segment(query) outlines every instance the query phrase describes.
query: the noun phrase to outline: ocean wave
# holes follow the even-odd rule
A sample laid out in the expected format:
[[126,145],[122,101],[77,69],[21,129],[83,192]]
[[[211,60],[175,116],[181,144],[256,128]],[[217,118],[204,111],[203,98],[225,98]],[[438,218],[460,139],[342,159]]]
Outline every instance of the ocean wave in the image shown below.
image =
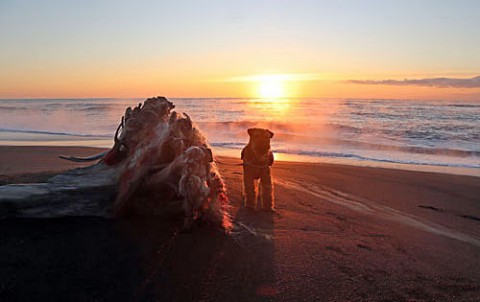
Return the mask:
[[406,160],[398,158],[394,159],[386,158],[379,158],[368,156],[364,156],[356,154],[351,153],[333,152],[309,151],[303,150],[279,149],[274,149],[273,152],[304,156],[317,157],[340,158],[350,159],[362,161],[379,162],[386,163],[403,164],[433,166],[446,167],[469,168],[480,168],[480,164],[474,164],[450,163],[429,161],[411,160]]
[[307,127],[309,124],[294,124],[290,122],[268,121],[245,121],[230,121],[210,122],[202,121],[197,123],[200,127],[200,129],[211,129],[211,128],[223,130],[238,130],[245,131],[249,128],[266,128],[271,129],[275,131],[283,131],[293,129],[300,127]]
[[[207,132],[210,130],[216,133],[222,132],[226,133],[237,134],[247,133],[247,129],[252,128],[265,128],[275,132],[275,138],[302,138],[321,138],[335,134],[340,133],[355,135],[353,134],[368,133],[367,129],[363,129],[355,126],[336,123],[330,123],[316,124],[311,122],[289,121],[252,121],[245,120],[241,121],[237,121],[197,122],[199,128]],[[372,132],[377,132],[379,131],[373,128]]]
[[0,106],[0,111],[6,111],[10,112],[11,111],[30,110],[30,108],[22,106]]
[[[67,106],[67,108],[71,108],[76,110],[87,111],[106,111],[110,110],[114,108],[121,108],[119,107],[121,106],[116,106],[113,104],[83,104],[82,106],[78,106],[74,105]],[[123,107],[123,106],[121,107],[122,109]]]
[[478,104],[450,104],[446,106],[452,107],[465,108],[480,108],[480,105]]
[[[417,160],[397,158],[394,159],[390,158],[380,158],[371,156],[359,155],[354,153],[344,152],[315,151],[299,149],[274,148],[271,150],[275,153],[313,157],[342,158],[363,161],[377,162],[399,164],[422,165],[446,167],[469,168],[480,168],[480,164],[471,163],[471,164],[441,162],[429,160]],[[241,149],[246,145],[239,143],[212,143],[212,147],[220,147],[234,149]],[[480,156],[480,152],[476,152],[476,156]],[[404,156],[408,154],[405,153]]]
[[[47,103],[29,104],[29,106],[25,106],[19,103],[14,103],[10,105],[0,105],[0,111],[24,111],[26,110],[34,112],[40,112],[64,110],[76,110],[88,112],[93,111],[109,111],[113,109],[125,110],[125,104],[107,103],[63,103],[57,102],[55,103]],[[135,106],[136,104],[134,103],[129,106]]]
[[[270,109],[251,105],[263,102],[250,99],[173,99],[177,112],[187,112],[206,135],[213,146],[239,150],[248,142],[247,128],[267,128],[275,133],[271,146],[275,151],[308,156],[348,158],[355,160],[366,160],[402,163],[452,166],[451,161],[461,167],[477,167],[480,162],[480,134],[478,130],[480,104],[472,102],[391,100],[337,100],[303,99],[290,102],[289,110],[276,115]],[[94,139],[111,139],[121,116],[127,106],[136,106],[141,99],[68,99],[64,100],[48,99],[32,100],[0,100],[0,131],[7,132],[28,133],[32,135],[18,135],[18,139],[28,139],[37,135],[56,135],[68,140],[68,136]],[[14,133],[3,137],[15,137]]]
[[[360,142],[341,140],[337,140],[337,143],[331,143],[327,146],[332,147],[337,146],[342,149],[346,147],[352,148],[358,151],[364,150],[377,151],[383,151],[398,152],[406,155],[410,154],[442,156],[462,158],[478,157],[480,161],[480,151],[474,150],[465,150],[441,148],[406,147],[393,146]],[[303,148],[296,148],[274,147],[271,149],[275,152],[290,154],[313,156],[342,157],[362,157],[351,153],[343,153],[326,151],[310,150]],[[241,149],[247,144],[238,142],[212,142],[211,146],[235,149]],[[363,149],[358,148],[361,145]],[[294,145],[299,146],[299,143]],[[384,154],[389,154],[388,152]]]
[[[480,150],[474,150],[454,148],[425,147],[421,146],[406,146],[403,144],[395,144],[395,142],[383,140],[379,140],[375,143],[368,141],[362,141],[361,138],[351,139],[345,139],[337,137],[321,136],[283,132],[276,132],[274,137],[273,146],[278,145],[293,147],[300,146],[298,154],[311,151],[307,150],[316,149],[321,146],[330,147],[347,148],[359,150],[367,150],[391,152],[398,152],[414,154],[434,155],[438,155],[463,158],[468,157],[480,157]],[[246,135],[242,137],[233,135],[235,131],[226,131],[222,134],[229,133],[228,137],[224,135],[222,137],[217,125],[215,132],[205,131],[212,146],[237,149],[241,149],[246,143],[244,139]],[[85,133],[73,132],[51,131],[27,129],[0,128],[0,132],[26,133],[31,134],[66,136],[73,136],[87,138],[111,138],[113,134],[107,133]],[[242,127],[250,122],[228,122],[220,124],[232,125],[241,128],[242,133],[246,128]]]
[[112,135],[102,134],[86,134],[76,133],[60,132],[42,131],[34,130],[14,129],[8,129],[0,128],[0,132],[6,132],[21,133],[34,134],[38,134],[64,136],[73,136],[91,138],[107,138],[112,137]]
[[[319,133],[312,132],[306,133],[301,133],[289,132],[287,128],[287,132],[275,131],[273,144],[280,144],[293,146],[296,145],[311,148],[315,146],[335,146],[352,148],[364,150],[376,150],[408,153],[430,155],[438,155],[454,157],[468,157],[475,156],[480,157],[480,149],[466,148],[459,148],[459,143],[453,140],[451,146],[444,147],[440,147],[435,144],[427,145],[426,142],[435,140],[439,141],[442,137],[430,135],[429,140],[421,140],[422,145],[418,145],[418,141],[410,141],[407,146],[404,137],[401,139],[397,137],[382,136],[377,136],[374,141],[371,136],[346,136],[332,135],[328,131]],[[228,147],[229,146],[239,148],[242,144],[235,143],[235,131],[246,131],[242,122],[242,126],[235,125],[227,127],[241,128],[236,130],[229,129],[229,137],[228,142],[218,133],[222,132],[221,123],[214,127],[215,132],[209,133],[208,129],[204,132],[211,134],[209,138],[220,146]],[[474,135],[469,138],[475,139]],[[426,134],[421,137],[425,138]],[[237,139],[241,138],[237,135]]]
[[263,128],[267,128],[274,132],[277,139],[281,136],[310,137],[322,138],[334,135],[338,137],[349,138],[362,135],[376,135],[377,139],[381,139],[403,143],[407,139],[413,139],[419,142],[461,140],[470,141],[480,139],[480,134],[476,130],[479,128],[473,123],[451,124],[444,123],[436,125],[426,124],[418,124],[414,125],[406,124],[398,125],[395,129],[392,125],[379,123],[366,126],[361,126],[331,122],[320,124],[316,124],[300,122],[258,121],[247,121],[242,121],[197,122],[197,123],[204,131],[214,130],[215,132],[246,133],[246,129],[256,127]]

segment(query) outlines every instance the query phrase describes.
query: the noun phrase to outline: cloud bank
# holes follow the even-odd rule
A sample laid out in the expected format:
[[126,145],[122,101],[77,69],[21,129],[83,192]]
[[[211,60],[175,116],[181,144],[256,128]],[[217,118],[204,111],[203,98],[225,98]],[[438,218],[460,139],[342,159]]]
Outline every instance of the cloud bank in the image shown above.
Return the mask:
[[352,84],[373,85],[384,85],[407,86],[422,86],[444,88],[480,88],[480,76],[469,78],[433,78],[415,79],[393,80],[389,79],[385,80],[348,80],[347,82]]

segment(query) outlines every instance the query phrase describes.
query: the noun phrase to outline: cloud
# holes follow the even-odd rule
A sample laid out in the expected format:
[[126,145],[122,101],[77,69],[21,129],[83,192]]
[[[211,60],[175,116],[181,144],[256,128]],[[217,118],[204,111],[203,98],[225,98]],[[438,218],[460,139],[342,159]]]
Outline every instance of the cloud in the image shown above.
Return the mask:
[[444,88],[480,88],[480,76],[469,78],[434,78],[414,79],[394,80],[390,79],[384,80],[348,80],[347,82],[352,84],[373,85],[383,85],[406,86],[422,86]]

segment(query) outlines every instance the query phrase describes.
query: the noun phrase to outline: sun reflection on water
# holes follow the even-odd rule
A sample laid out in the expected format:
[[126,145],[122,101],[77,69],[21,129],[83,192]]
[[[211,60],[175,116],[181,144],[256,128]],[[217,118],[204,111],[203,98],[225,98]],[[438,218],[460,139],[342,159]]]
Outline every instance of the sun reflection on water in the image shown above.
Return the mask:
[[289,114],[293,107],[293,99],[277,99],[269,98],[267,99],[251,99],[249,103],[249,108],[257,113],[263,113],[267,120],[277,120],[282,118]]

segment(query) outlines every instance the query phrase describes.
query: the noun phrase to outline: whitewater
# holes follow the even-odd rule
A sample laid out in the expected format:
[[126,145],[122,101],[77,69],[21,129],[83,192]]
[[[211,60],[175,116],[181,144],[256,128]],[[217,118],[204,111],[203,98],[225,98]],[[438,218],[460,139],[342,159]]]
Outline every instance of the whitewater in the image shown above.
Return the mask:
[[[217,154],[238,157],[241,149],[248,141],[247,129],[251,127],[267,128],[275,133],[272,143],[272,148],[278,160],[337,163],[416,169],[435,168],[441,172],[458,171],[462,174],[480,175],[480,103],[468,101],[373,100],[369,99],[244,99],[208,98],[171,98],[179,112],[187,112],[207,136]],[[144,99],[0,99],[0,145],[68,145],[110,147],[113,143],[113,135],[127,106],[135,106]]]

